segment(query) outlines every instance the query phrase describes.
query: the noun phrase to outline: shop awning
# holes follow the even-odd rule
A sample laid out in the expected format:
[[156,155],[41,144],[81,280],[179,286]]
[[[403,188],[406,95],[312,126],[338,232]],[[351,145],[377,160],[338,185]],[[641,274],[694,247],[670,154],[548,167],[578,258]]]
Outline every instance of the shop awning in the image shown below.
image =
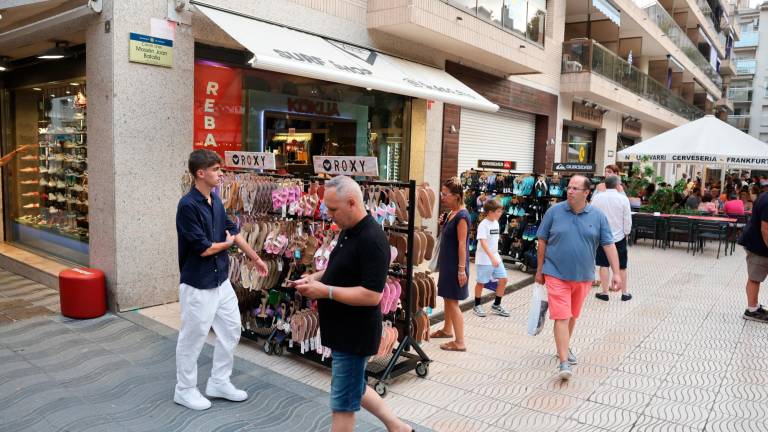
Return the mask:
[[711,115],[707,115],[699,119],[663,133],[618,152],[617,162],[634,162],[638,161],[688,163],[759,169],[768,169],[768,144],[741,131]]
[[254,54],[251,65],[255,68],[296,75],[430,100],[440,101],[482,111],[496,112],[498,107],[444,71],[371,50],[283,27],[225,11],[195,4],[196,8],[244,47]]
[[620,11],[616,8],[607,0],[592,0],[592,5],[601,12],[611,21],[618,26],[620,26]]

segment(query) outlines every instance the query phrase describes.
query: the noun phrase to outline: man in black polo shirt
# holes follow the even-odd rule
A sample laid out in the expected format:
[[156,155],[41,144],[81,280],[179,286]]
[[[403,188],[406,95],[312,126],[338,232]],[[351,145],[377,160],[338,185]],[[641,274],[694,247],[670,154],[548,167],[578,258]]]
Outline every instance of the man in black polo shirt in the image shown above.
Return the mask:
[[745,247],[748,276],[746,287],[747,301],[747,307],[742,318],[749,320],[761,322],[768,322],[768,311],[759,304],[758,296],[761,283],[765,281],[768,276],[768,193],[762,192],[753,206],[752,214],[739,239],[739,243]]
[[179,250],[181,323],[176,350],[177,380],[174,397],[174,402],[195,410],[203,410],[211,407],[210,401],[201,395],[197,388],[197,360],[209,331],[213,327],[216,337],[211,375],[206,387],[206,394],[210,397],[217,397],[240,402],[247,398],[247,393],[234,387],[230,380],[233,364],[233,354],[241,333],[241,323],[237,298],[228,278],[229,262],[227,251],[234,243],[254,262],[261,276],[266,276],[267,267],[239,233],[237,227],[227,216],[221,200],[212,190],[221,180],[221,159],[217,153],[209,150],[197,150],[191,153],[188,163],[189,172],[194,176],[194,187],[180,200],[177,210],[176,222]]
[[384,231],[365,210],[362,192],[359,185],[349,177],[339,176],[325,183],[324,201],[329,215],[342,230],[336,246],[331,254],[325,271],[316,273],[295,282],[298,291],[304,296],[318,300],[322,344],[332,350],[331,408],[333,412],[332,432],[354,431],[355,413],[362,406],[381,420],[389,431],[411,431],[410,426],[398,419],[378,394],[366,385],[365,370],[369,357],[377,353],[382,333],[382,317],[379,305],[386,280],[390,261],[390,248]]

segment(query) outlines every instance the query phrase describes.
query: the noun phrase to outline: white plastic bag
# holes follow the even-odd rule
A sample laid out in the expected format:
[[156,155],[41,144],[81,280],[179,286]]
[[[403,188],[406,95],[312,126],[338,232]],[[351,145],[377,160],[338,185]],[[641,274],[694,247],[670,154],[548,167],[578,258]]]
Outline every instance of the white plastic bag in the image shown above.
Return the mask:
[[528,326],[527,330],[529,335],[534,336],[538,335],[541,331],[544,325],[548,308],[548,301],[546,288],[542,285],[538,284],[534,284],[528,318]]
[[432,259],[429,261],[428,266],[429,271],[435,273],[439,272],[439,261],[440,245],[441,237],[437,237],[434,249],[432,253]]

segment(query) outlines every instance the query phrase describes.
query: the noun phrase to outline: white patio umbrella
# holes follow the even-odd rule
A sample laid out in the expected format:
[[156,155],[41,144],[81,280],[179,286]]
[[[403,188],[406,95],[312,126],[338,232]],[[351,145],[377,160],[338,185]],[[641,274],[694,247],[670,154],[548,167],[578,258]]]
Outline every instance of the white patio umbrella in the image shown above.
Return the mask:
[[646,159],[650,162],[663,162],[714,165],[725,167],[760,169],[768,169],[768,144],[761,141],[741,131],[711,115],[707,115],[699,119],[663,133],[618,152],[617,162],[638,162]]

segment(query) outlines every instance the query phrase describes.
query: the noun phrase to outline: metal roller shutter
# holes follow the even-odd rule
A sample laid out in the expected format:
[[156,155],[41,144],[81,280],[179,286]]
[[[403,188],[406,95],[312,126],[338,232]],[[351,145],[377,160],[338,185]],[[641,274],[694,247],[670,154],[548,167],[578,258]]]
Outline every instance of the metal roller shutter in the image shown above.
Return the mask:
[[472,168],[477,168],[478,160],[508,160],[517,162],[516,171],[525,172],[533,172],[534,145],[535,133],[535,115],[511,110],[501,110],[495,113],[488,113],[466,109],[462,109],[459,136],[459,144],[458,167],[460,173]]

